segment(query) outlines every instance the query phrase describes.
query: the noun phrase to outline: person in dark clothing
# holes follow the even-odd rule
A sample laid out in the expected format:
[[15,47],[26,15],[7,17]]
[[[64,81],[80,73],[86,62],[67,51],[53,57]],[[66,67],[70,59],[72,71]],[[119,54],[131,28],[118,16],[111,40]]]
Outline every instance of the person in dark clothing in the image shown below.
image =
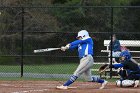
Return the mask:
[[[119,62],[119,56],[121,52],[121,46],[119,40],[117,39],[115,33],[112,38],[112,45],[111,47],[111,43],[110,41],[109,47],[110,51],[112,47],[112,54],[113,60],[112,58],[113,63],[115,63]],[[109,56],[110,58],[110,54],[109,52]],[[110,63],[110,59],[109,57],[109,61]]]

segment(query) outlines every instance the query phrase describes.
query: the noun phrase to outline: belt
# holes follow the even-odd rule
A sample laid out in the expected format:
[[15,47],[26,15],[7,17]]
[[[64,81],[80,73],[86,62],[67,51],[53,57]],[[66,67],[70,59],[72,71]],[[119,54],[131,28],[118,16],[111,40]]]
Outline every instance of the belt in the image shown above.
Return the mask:
[[89,55],[85,55],[81,58],[86,57]]
[[85,55],[81,57],[79,58],[81,59],[88,56],[89,55]]

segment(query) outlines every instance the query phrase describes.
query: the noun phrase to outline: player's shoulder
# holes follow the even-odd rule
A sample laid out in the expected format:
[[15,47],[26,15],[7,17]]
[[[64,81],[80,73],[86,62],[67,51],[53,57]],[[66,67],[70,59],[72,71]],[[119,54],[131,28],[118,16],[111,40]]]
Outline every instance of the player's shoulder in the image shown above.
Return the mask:
[[92,41],[94,40],[90,37],[85,40],[92,42],[90,41]]
[[90,37],[85,38],[81,39],[84,41],[85,40],[92,40],[92,38]]
[[86,38],[82,40],[83,42],[92,44],[93,42],[92,38],[91,37],[87,37],[89,38]]
[[87,41],[91,44],[93,44],[94,43],[92,38],[90,36],[90,39],[89,37]]

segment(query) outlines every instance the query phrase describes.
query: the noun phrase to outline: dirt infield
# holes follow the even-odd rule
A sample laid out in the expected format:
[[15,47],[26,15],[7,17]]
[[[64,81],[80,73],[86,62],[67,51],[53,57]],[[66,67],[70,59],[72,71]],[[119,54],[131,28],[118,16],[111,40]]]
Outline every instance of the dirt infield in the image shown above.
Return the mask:
[[[136,88],[119,88],[114,85],[116,84],[110,83],[108,84],[106,88],[101,90],[97,88],[101,87],[100,86],[100,84],[88,82],[77,82],[79,81],[75,82],[71,87],[73,88],[66,90],[62,90],[56,89],[57,84],[58,85],[61,85],[62,82],[56,81],[0,81],[0,93],[140,93],[140,87]],[[76,87],[78,88],[75,88]]]

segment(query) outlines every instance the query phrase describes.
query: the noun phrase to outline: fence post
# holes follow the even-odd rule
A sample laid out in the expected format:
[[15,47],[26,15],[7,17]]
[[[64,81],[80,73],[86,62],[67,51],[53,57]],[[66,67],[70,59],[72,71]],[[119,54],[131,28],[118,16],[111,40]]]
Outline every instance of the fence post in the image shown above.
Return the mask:
[[23,77],[23,66],[24,52],[24,7],[22,7],[22,18],[21,22],[22,26],[21,37],[21,77]]
[[[112,65],[112,52],[113,40],[112,41],[113,33],[113,7],[111,7],[111,43],[110,56],[110,65]],[[110,80],[112,77],[112,68],[110,68]]]

